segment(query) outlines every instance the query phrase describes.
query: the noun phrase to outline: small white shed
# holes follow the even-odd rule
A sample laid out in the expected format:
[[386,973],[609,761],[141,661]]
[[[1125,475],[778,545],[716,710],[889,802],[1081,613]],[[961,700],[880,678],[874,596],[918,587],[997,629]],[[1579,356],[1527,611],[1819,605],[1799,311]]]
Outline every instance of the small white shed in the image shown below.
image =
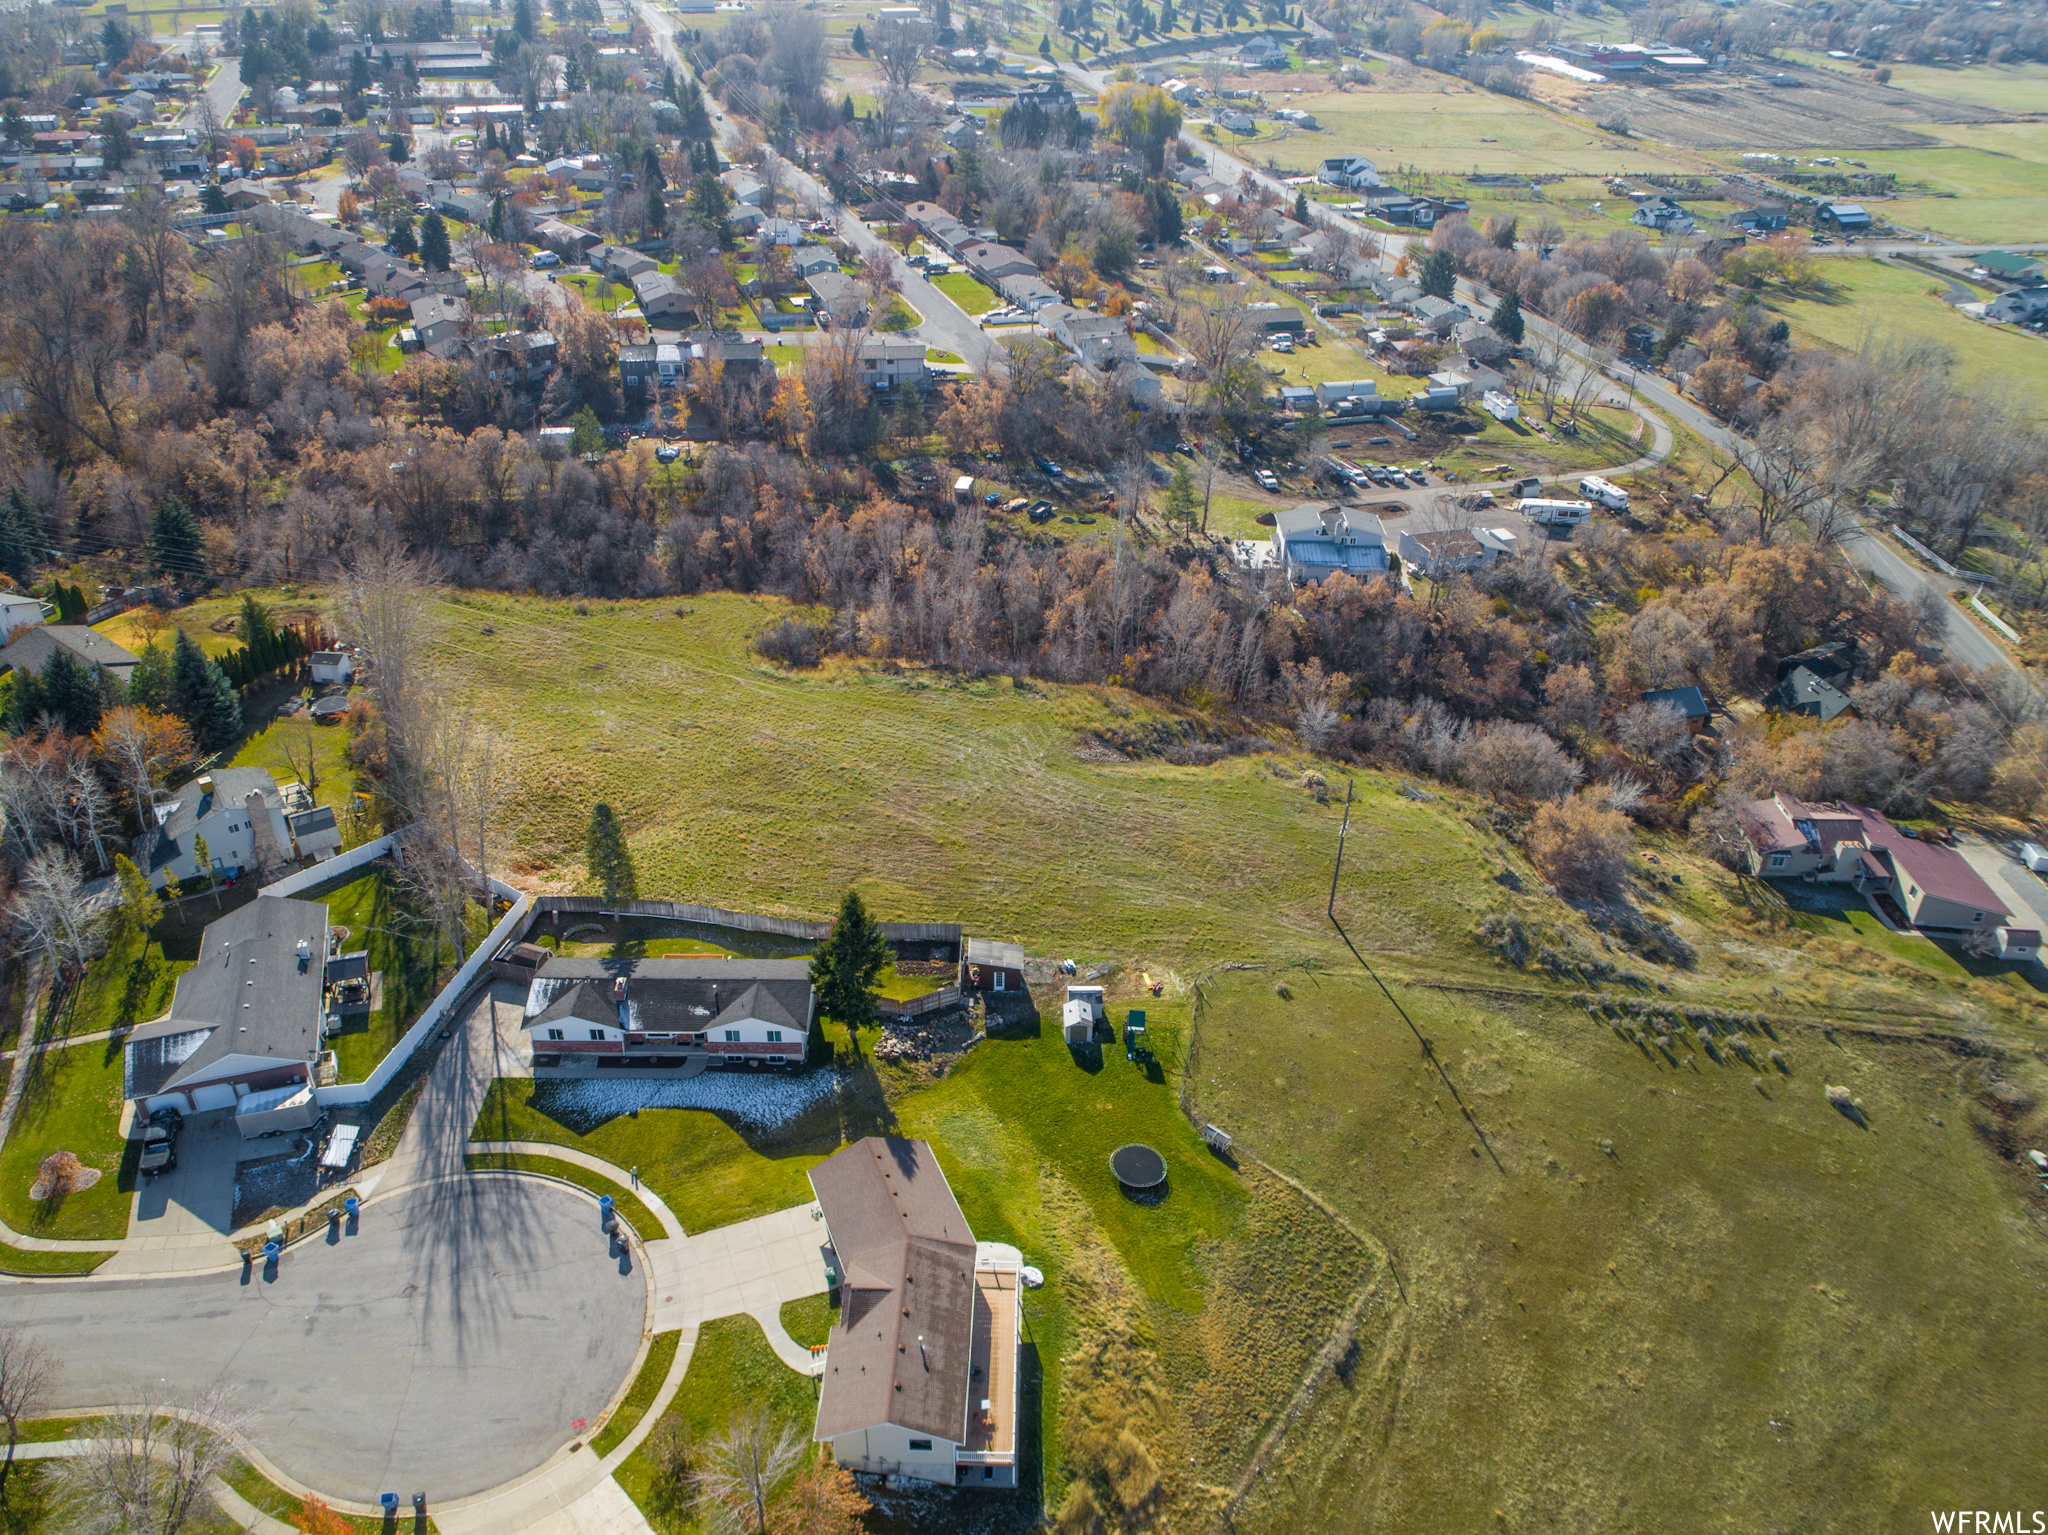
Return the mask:
[[1067,1044],[1087,1044],[1093,1039],[1095,1026],[1106,1017],[1103,987],[1087,985],[1068,985],[1063,1010],[1063,1038]]
[[2018,961],[2033,960],[2039,953],[2041,936],[2038,930],[2028,928],[2000,927],[1996,933],[1997,954],[2003,959]]
[[355,672],[355,658],[350,652],[343,650],[315,651],[310,658],[310,665],[313,681],[320,684],[352,682]]

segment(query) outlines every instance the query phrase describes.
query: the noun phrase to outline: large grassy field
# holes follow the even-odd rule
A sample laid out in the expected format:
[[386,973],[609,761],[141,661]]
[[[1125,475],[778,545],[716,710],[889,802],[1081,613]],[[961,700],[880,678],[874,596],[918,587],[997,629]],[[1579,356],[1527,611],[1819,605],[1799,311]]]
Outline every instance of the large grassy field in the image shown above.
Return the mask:
[[2019,332],[2014,327],[1988,325],[1958,312],[1939,295],[1947,289],[1942,279],[1924,271],[1893,263],[1843,257],[1821,264],[1830,292],[1793,297],[1773,293],[1767,305],[1790,320],[1795,330],[1816,340],[1853,351],[1868,341],[1895,336],[1924,338],[1940,344],[1956,356],[1956,378],[1965,388],[2037,403],[2048,384],[2048,340]]
[[[1924,130],[1949,142],[1924,148],[1860,152],[1870,170],[1896,173],[1905,192],[1918,185],[1945,196],[1906,196],[1875,204],[1874,214],[1966,242],[2036,241],[2048,230],[2048,120],[2012,123],[1931,126]],[[1809,152],[1829,153],[1825,146]]]
[[[1310,171],[1324,156],[1358,152],[1374,159],[1389,180],[1404,165],[1428,172],[1559,173],[1570,175],[1640,174],[1652,170],[1690,170],[1692,165],[1649,143],[1618,140],[1562,113],[1453,82],[1425,85],[1444,77],[1417,74],[1413,90],[1384,88],[1290,98],[1290,104],[1314,115],[1321,131],[1245,140],[1246,153],[1262,163],[1268,156],[1289,169]],[[1236,136],[1223,134],[1220,144],[1233,149]]]
[[[1891,87],[1938,99],[2019,112],[2040,112],[2048,98],[2048,65],[2029,62],[1959,66],[1927,65],[1888,62]],[[1854,77],[1868,74],[1850,60],[1836,60],[1808,50],[1787,50],[1787,56],[1813,67],[1828,69]]]
[[[1290,1001],[1266,978],[1227,978],[1208,991],[1196,1099],[1257,1154],[1307,1182],[1393,1250],[1398,1281],[1379,1290],[1352,1367],[1329,1382],[1235,1528],[1249,1532],[1396,1527],[1413,1531],[1913,1528],[1930,1508],[2036,1506],[2041,1486],[2032,1426],[2048,1408],[2048,1208],[1983,1143],[1982,1071],[1942,1048],[1786,1024],[1755,1038],[1755,1065],[1671,1028],[1671,1050],[1630,1042],[1581,1009],[1506,995],[1402,990],[1433,1055],[1355,967],[1290,976]],[[1824,1101],[1823,1083],[1847,1084],[1866,1106],[1861,1126]],[[2040,1066],[2004,1065],[2038,1095]],[[1371,900],[1363,880],[1346,888],[1350,910]]]

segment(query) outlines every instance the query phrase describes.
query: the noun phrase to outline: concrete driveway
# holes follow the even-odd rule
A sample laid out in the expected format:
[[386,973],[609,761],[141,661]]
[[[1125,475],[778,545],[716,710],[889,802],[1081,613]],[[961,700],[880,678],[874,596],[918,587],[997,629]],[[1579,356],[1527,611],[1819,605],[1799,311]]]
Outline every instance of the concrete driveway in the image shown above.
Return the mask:
[[[246,1148],[231,1109],[187,1116],[177,1143],[177,1166],[153,1179],[142,1179],[134,1196],[127,1244],[102,1268],[104,1273],[157,1274],[215,1269],[234,1259],[229,1243],[237,1162]],[[285,1148],[282,1143],[265,1143],[265,1155]]]
[[2016,849],[1988,841],[1973,835],[1966,838],[1959,836],[1958,849],[1970,865],[2009,906],[2013,925],[2048,929],[2048,884],[2021,862]]
[[309,1242],[289,1251],[278,1272],[110,1282],[15,1284],[0,1290],[0,1325],[46,1337],[62,1362],[52,1404],[57,1410],[134,1403],[153,1377],[172,1395],[217,1378],[233,1383],[263,1452],[289,1475],[330,1495],[372,1504],[385,1489],[444,1501],[498,1486],[547,1460],[601,1411],[631,1370],[650,1311],[648,1283],[637,1264],[610,1251],[593,1199],[567,1188],[511,1179],[455,1179],[424,1183],[367,1208],[359,1234]]

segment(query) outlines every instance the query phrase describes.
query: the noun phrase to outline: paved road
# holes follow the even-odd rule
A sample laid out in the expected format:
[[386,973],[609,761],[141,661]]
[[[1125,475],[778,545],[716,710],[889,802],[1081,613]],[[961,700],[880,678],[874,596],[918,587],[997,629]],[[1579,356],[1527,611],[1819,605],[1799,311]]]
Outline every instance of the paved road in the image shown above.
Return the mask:
[[195,96],[180,125],[190,130],[199,127],[198,101],[202,98],[211,101],[218,121],[224,127],[230,123],[233,113],[245,92],[239,76],[239,59],[221,60],[219,69],[200,95]]
[[[930,347],[953,352],[974,368],[984,371],[1001,366],[1004,354],[973,319],[848,210],[840,207],[827,189],[805,171],[785,161],[782,184],[797,198],[831,211],[842,237],[863,255],[886,258],[899,284],[904,298],[922,317],[922,324],[906,334],[921,339]],[[663,59],[681,75],[695,75],[675,43],[675,23],[648,0],[635,0],[636,8],[649,28]],[[721,141],[730,149],[740,138],[740,130],[706,88],[705,101]]]
[[54,1397],[60,1409],[133,1403],[144,1376],[160,1376],[172,1392],[215,1377],[231,1382],[257,1425],[256,1443],[285,1473],[332,1495],[372,1504],[380,1491],[427,1491],[431,1503],[495,1487],[543,1462],[604,1407],[632,1367],[648,1308],[647,1279],[609,1252],[592,1202],[567,1189],[508,1179],[461,1179],[422,1186],[366,1210],[360,1234],[293,1248],[277,1274],[9,1287],[0,1291],[0,1324],[48,1337],[63,1364]]

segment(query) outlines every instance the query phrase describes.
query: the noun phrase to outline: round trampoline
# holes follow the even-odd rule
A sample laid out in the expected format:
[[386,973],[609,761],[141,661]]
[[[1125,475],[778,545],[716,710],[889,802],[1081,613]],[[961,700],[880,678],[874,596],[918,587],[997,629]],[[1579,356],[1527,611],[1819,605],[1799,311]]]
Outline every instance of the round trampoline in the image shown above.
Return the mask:
[[1118,1148],[1111,1156],[1110,1165],[1119,1182],[1128,1190],[1143,1192],[1156,1189],[1166,1181],[1166,1164],[1160,1153],[1145,1144],[1133,1143]]

